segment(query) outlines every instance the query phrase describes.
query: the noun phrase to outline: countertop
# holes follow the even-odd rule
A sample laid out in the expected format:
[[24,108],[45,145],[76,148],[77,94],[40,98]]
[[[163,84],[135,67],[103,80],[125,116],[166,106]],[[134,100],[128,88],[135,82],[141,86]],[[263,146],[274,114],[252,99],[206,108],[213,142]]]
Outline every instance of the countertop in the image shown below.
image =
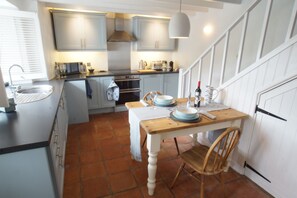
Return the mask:
[[36,148],[48,146],[50,139],[52,131],[54,121],[63,89],[64,85],[64,80],[54,80],[50,81],[37,82],[32,85],[45,84],[52,85],[54,89],[52,94],[46,98],[42,100],[30,103],[16,105],[16,111],[9,113],[0,112],[0,154],[14,152],[23,150]]
[[154,71],[138,72],[138,70],[119,70],[115,71],[94,71],[93,73],[77,74],[69,75],[62,79],[69,80],[79,80],[94,77],[115,76],[128,75],[143,75],[160,74],[165,74],[178,73],[178,71],[167,72],[159,71]]

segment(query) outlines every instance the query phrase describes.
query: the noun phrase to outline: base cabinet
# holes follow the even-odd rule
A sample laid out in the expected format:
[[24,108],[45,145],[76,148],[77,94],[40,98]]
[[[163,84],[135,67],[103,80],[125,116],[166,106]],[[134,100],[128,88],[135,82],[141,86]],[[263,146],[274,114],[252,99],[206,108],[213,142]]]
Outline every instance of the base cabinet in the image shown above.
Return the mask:
[[178,74],[164,74],[163,93],[167,95],[174,96],[172,97],[177,98],[178,94],[178,76],[179,78]]
[[110,84],[114,79],[114,77],[112,76],[110,77],[92,77],[87,79],[89,83],[92,90],[92,98],[89,98],[87,99],[88,107],[89,110],[96,109],[112,107],[115,107],[115,101],[109,101],[107,98],[106,92],[108,87]]
[[40,197],[49,198],[54,198],[63,197],[64,171],[65,149],[67,137],[68,124],[67,111],[64,94],[60,100],[59,107],[54,122],[52,134],[49,147],[44,147],[9,153],[0,155],[0,197],[11,198],[15,198],[19,197],[26,198]]
[[88,122],[89,120],[88,109],[88,105],[86,93],[86,84],[85,80],[76,80],[74,81],[69,81],[65,82],[65,91],[67,103],[67,107],[69,119],[69,124],[77,123],[81,123]]
[[172,73],[174,74],[159,74],[145,75],[141,75],[140,78],[141,78],[140,85],[141,92],[140,97],[141,98],[147,93],[151,91],[158,91],[164,94],[173,96],[175,98],[177,97],[178,89],[178,74],[176,73]]

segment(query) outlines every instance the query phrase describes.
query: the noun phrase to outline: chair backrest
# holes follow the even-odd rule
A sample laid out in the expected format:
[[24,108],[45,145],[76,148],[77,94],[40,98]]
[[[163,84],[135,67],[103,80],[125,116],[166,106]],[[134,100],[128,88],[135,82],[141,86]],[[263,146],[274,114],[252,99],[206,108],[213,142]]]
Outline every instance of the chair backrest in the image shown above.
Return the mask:
[[149,92],[144,95],[142,99],[146,102],[151,101],[152,101],[152,100],[156,94],[159,95],[164,95],[162,93],[158,91],[153,91],[155,92]]
[[203,170],[206,174],[208,173],[213,174],[218,173],[223,171],[228,164],[227,165],[227,160],[230,154],[235,147],[239,141],[240,135],[241,132],[239,128],[235,127],[230,127],[225,130],[214,142],[209,149],[205,157],[203,165]]

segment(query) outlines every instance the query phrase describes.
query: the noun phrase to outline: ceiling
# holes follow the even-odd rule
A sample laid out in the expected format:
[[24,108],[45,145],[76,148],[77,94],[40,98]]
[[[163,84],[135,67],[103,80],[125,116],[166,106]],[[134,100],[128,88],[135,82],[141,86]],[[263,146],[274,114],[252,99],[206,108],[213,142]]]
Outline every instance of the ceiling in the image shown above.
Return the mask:
[[[46,6],[57,8],[62,8],[82,10],[88,10],[106,12],[125,13],[141,15],[171,16],[179,10],[180,2],[179,0],[70,0],[38,0],[41,2],[46,2]],[[241,4],[242,0],[182,0],[181,10],[189,15],[193,15],[198,12],[208,12],[208,8],[223,9],[224,3]]]

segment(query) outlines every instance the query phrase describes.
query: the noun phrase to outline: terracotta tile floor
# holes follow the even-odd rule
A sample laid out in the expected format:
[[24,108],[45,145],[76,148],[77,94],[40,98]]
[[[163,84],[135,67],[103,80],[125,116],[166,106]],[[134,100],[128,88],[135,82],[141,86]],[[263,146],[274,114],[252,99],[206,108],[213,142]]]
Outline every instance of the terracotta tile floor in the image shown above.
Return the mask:
[[[147,182],[147,150],[143,148],[143,162],[138,162],[134,161],[130,158],[129,147],[129,133],[128,116],[127,112],[121,112],[117,113],[112,113],[95,115],[91,115],[89,123],[70,125],[68,135],[66,151],[64,187],[64,198],[82,198],[105,197],[128,198],[139,198],[148,197],[146,184]],[[200,184],[186,173],[182,173],[172,190],[168,187],[173,179],[181,162],[178,157],[173,139],[167,139],[162,143],[158,158],[157,183],[154,197],[165,198],[175,197],[178,198],[184,198],[199,197]],[[231,169],[229,172],[224,174],[225,182],[226,196],[232,198],[265,198],[272,197],[244,176],[238,174]],[[217,179],[211,176],[206,178],[205,192],[206,198],[218,198],[222,197],[222,190]],[[191,148],[192,138],[185,136],[177,138],[181,152]],[[142,140],[144,136],[144,132],[142,130]]]

